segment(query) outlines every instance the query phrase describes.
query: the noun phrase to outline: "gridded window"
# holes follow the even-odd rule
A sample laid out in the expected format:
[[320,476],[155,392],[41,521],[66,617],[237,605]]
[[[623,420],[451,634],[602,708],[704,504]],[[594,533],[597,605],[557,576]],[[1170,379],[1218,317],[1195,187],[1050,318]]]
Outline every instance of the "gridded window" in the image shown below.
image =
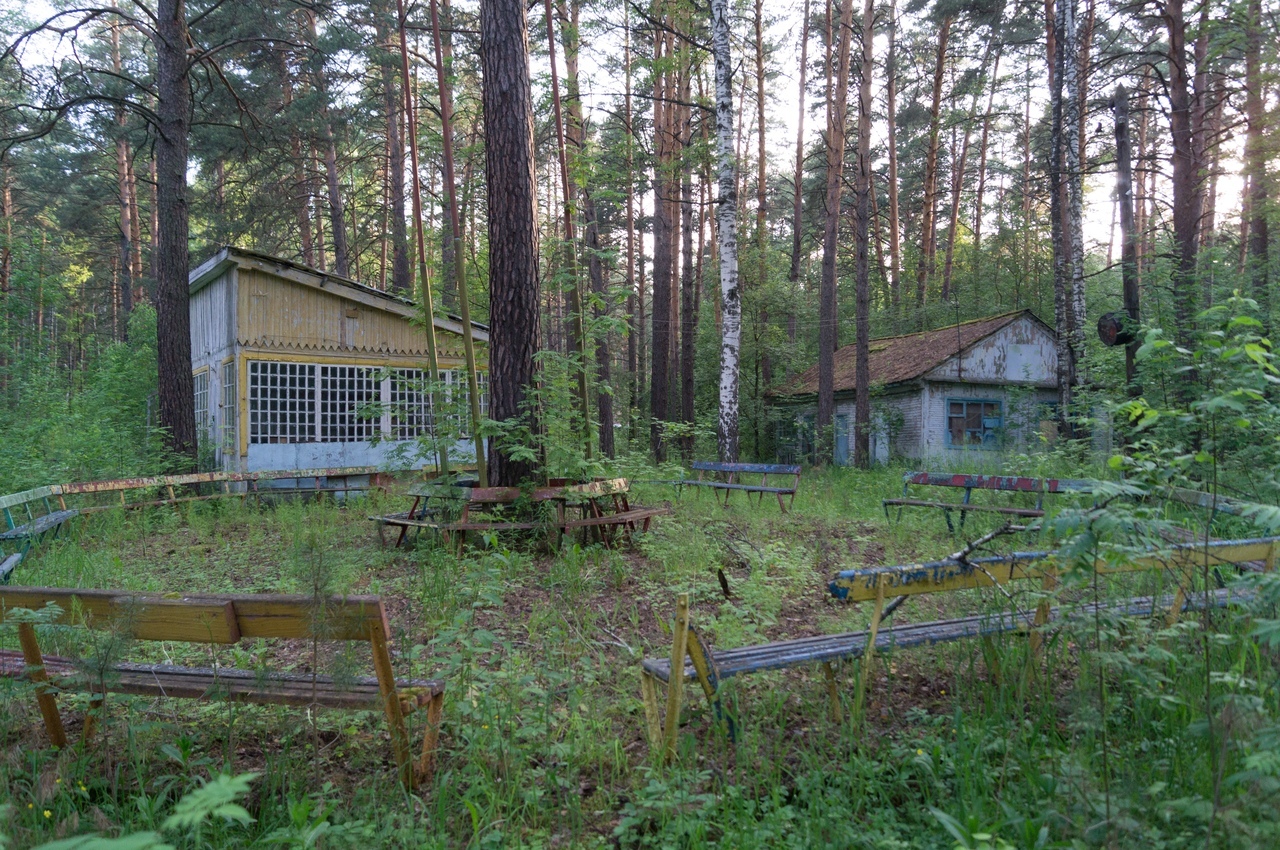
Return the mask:
[[950,399],[946,402],[948,407],[947,426],[947,444],[953,447],[969,447],[989,449],[998,448],[1000,436],[1003,427],[1002,408],[1000,401],[986,400]]
[[236,391],[237,375],[236,365],[233,361],[223,365],[221,390],[222,394],[221,407],[221,442],[224,450],[231,450],[235,448],[237,443],[236,422],[236,415],[238,399]]
[[349,442],[370,440],[381,431],[380,416],[371,415],[370,406],[381,402],[380,384],[373,370],[352,366],[319,366],[319,442]]
[[430,433],[432,426],[432,415],[430,407],[430,395],[426,392],[427,384],[427,373],[418,369],[397,369],[392,373],[391,388],[391,426],[393,439],[408,440]]
[[210,429],[209,412],[209,371],[205,369],[193,375],[194,395],[195,421],[198,438],[203,439]]
[[248,365],[249,379],[249,442],[254,443],[293,443],[314,441],[316,417],[315,393],[317,367],[312,364],[250,361]]
[[[466,374],[455,374],[455,380],[456,398],[459,403],[459,420],[458,427],[462,437],[470,437],[471,424],[469,388]],[[480,405],[480,415],[482,420],[488,417],[489,407],[489,379],[487,373],[477,371],[477,387],[479,391]]]

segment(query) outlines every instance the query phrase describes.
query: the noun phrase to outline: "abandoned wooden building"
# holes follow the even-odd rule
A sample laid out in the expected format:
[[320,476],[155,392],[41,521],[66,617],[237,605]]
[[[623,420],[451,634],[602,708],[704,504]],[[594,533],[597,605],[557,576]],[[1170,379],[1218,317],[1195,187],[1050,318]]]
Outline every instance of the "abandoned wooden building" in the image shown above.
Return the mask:
[[[1028,309],[971,321],[929,331],[870,341],[869,361],[872,407],[871,458],[880,464],[894,457],[921,459],[965,450],[997,452],[1039,439],[1056,415],[1057,361],[1055,332]],[[769,395],[772,403],[779,409],[777,443],[779,459],[785,462],[813,461],[817,443],[814,430],[819,372],[815,365]],[[834,385],[835,408],[834,461],[841,465],[851,462],[855,396],[856,346],[851,344],[835,352]]]
[[[233,471],[381,466],[416,467],[431,463],[430,453],[416,450],[418,438],[432,431],[432,415],[425,391],[428,351],[422,309],[412,301],[294,262],[234,247],[225,247],[190,273],[190,315],[196,417],[203,457],[218,468]],[[437,316],[434,320],[443,390],[436,401],[449,416],[439,426],[461,437],[450,454],[474,457],[469,437],[461,319]],[[482,411],[487,412],[487,327],[473,322],[473,337],[477,345]]]

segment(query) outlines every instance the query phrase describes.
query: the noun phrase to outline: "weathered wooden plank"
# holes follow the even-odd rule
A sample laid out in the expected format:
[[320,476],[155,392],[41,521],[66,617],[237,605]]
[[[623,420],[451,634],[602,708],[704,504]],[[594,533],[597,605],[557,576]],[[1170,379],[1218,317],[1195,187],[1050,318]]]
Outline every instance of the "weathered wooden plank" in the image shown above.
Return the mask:
[[[51,602],[63,609],[62,622],[89,625],[124,622],[139,639],[168,640],[207,643],[228,643],[244,638],[318,638],[328,640],[366,640],[371,622],[390,633],[381,599],[375,596],[327,597],[317,601],[308,596],[276,594],[210,595],[168,598],[157,594],[136,594],[123,591],[25,587],[0,587],[0,622],[6,611],[16,608],[39,610]],[[229,618],[234,616],[234,629]]]
[[[804,638],[712,652],[721,679],[750,673],[834,660],[861,657],[867,645],[868,632],[858,632]],[[875,642],[877,652],[953,641],[971,637],[1026,630],[1034,627],[1035,611],[1013,613],[1003,612],[976,615],[948,620],[926,622],[880,629]],[[1166,609],[1173,601],[1172,597],[1138,597],[1117,602],[1100,604],[1101,610],[1113,615],[1147,617]],[[663,681],[670,681],[671,663],[664,657],[645,659],[642,663],[643,670]],[[1210,605],[1220,607],[1247,596],[1227,589],[1220,589],[1210,593]],[[1060,620],[1065,616],[1093,616],[1094,605],[1081,605],[1074,615],[1066,609],[1056,608],[1051,610],[1051,620]],[[1186,602],[1187,607],[1197,608],[1203,604],[1203,594],[1196,594]],[[685,662],[684,679],[692,681],[697,675],[692,663]]]
[[727,472],[762,474],[800,474],[803,469],[800,465],[765,464],[747,463],[725,463],[706,461],[694,461],[690,468],[696,471]]
[[[842,600],[867,601],[874,599],[876,586],[882,575],[886,575],[891,595],[903,596],[986,587],[1018,580],[1043,577],[1054,556],[1051,552],[1023,552],[1006,555],[971,558],[964,562],[948,559],[911,565],[882,566],[840,572],[828,586],[832,595]],[[1208,565],[1215,566],[1268,559],[1280,539],[1272,537],[1237,541],[1219,541],[1208,544],[1185,544],[1173,546],[1162,552],[1136,556],[1127,562],[1114,564],[1098,558],[1091,566],[1100,574],[1115,574],[1156,569],[1184,570]]]
[[638,520],[664,515],[670,515],[673,510],[669,507],[653,507],[651,508],[640,508],[621,512],[588,517],[580,519],[566,520],[562,527],[566,530],[570,530],[587,527],[621,525],[632,523]]
[[748,491],[753,492],[786,494],[793,494],[797,491],[795,487],[780,487],[735,483],[731,483],[709,480],[686,479],[675,483],[682,485],[706,486],[716,489]]
[[0,540],[15,540],[25,538],[34,538],[55,529],[63,523],[79,514],[78,510],[71,509],[56,511],[39,516],[22,525],[0,533]]
[[52,486],[40,487],[6,495],[0,495],[0,509],[10,510],[14,508],[21,507],[31,502],[43,500],[58,495]]
[[7,583],[10,576],[23,559],[25,553],[20,551],[4,557],[0,564],[0,585]]
[[1045,515],[1045,511],[1034,508],[1021,508],[1005,506],[956,503],[948,503],[924,500],[904,499],[883,499],[882,506],[915,506],[964,511],[993,512],[1028,517],[1041,517]]
[[[383,706],[378,681],[375,677],[350,677],[337,682],[331,676],[282,673],[224,668],[198,668],[130,663],[115,664],[103,678],[86,675],[71,659],[45,656],[44,665],[53,686],[63,689],[99,693],[107,692],[157,697],[206,699],[223,699],[244,703],[304,706],[315,704],[353,710],[380,710]],[[440,680],[396,679],[397,691],[403,688],[401,704],[411,710],[426,706],[433,695],[443,693],[445,686]],[[0,676],[14,678],[24,675],[25,662],[20,652],[0,649]]]

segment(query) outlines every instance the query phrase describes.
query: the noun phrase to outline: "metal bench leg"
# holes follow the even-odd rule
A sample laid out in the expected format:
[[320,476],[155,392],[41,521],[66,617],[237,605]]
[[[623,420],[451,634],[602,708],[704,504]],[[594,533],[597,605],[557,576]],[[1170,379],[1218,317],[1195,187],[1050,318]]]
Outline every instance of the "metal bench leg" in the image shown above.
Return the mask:
[[31,623],[21,623],[17,626],[25,663],[29,669],[29,677],[36,685],[37,701],[51,742],[55,748],[63,749],[67,748],[67,738],[57,706],[56,698],[48,689],[48,677],[34,627]]
[[672,649],[670,661],[670,675],[668,683],[667,706],[663,730],[663,760],[669,762],[675,757],[679,717],[682,702],[684,678],[684,660],[687,654],[688,644],[688,610],[689,598],[688,594],[680,594],[677,599],[677,608]]
[[948,528],[949,533],[955,535],[956,530],[952,520],[951,511],[949,508],[944,508],[944,514]]
[[443,691],[432,697],[427,707],[427,713],[421,757],[415,770],[415,785],[419,786],[429,784],[435,770],[444,697]]
[[888,579],[888,574],[882,574],[879,578],[877,583],[875,607],[863,651],[861,675],[855,697],[854,717],[860,721],[863,715],[865,696],[871,674],[876,642],[884,610],[886,584]]

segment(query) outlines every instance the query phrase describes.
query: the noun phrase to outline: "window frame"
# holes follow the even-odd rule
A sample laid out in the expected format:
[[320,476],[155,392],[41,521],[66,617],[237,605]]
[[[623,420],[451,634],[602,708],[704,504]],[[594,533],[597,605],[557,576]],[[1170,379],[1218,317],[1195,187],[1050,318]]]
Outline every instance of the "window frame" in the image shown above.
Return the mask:
[[[245,436],[248,445],[319,443],[367,443],[377,441],[408,442],[430,433],[436,417],[424,388],[428,371],[417,367],[367,365],[347,362],[274,360],[246,357],[246,411],[249,418]],[[441,369],[442,401],[466,400],[466,386],[457,370]],[[280,389],[281,375],[298,380],[298,400],[273,398],[270,391]],[[470,416],[465,413],[451,413],[449,418],[462,439],[470,439]],[[482,415],[487,415],[490,402],[488,372],[478,373]],[[364,418],[359,411],[371,404],[381,405],[381,417]],[[349,411],[335,411],[332,406],[345,404],[349,395],[356,399],[355,407]],[[280,415],[300,414],[300,421],[276,421]],[[335,381],[355,384],[326,390],[325,384]],[[274,375],[276,384],[262,384],[261,379]],[[331,414],[337,414],[336,421],[327,421]]]
[[[1005,418],[1004,401],[998,398],[976,397],[946,397],[944,403],[944,433],[945,445],[947,449],[967,450],[997,451],[1001,450],[1005,433]],[[976,429],[967,427],[968,410],[971,405],[995,405],[999,424],[989,429],[985,423],[988,417],[981,416],[982,425]],[[967,436],[974,433],[979,435],[977,442],[962,442],[958,444],[953,439],[951,421],[957,415],[952,412],[952,404],[964,404],[964,411],[958,416],[966,421],[964,431]]]

